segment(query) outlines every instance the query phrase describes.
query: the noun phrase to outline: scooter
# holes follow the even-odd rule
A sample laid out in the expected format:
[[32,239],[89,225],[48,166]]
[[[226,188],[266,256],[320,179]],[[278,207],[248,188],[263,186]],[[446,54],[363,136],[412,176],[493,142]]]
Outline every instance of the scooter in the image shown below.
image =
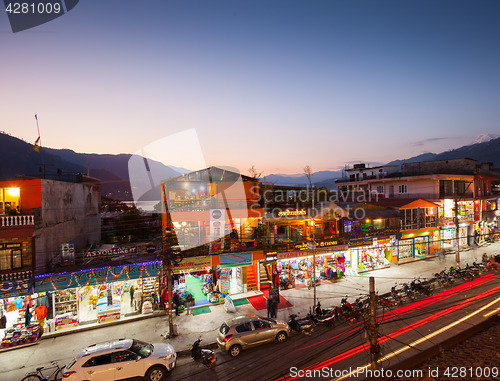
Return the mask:
[[196,340],[192,346],[191,351],[192,358],[196,361],[200,361],[205,365],[210,368],[214,367],[216,363],[216,359],[214,351],[209,349],[200,349],[200,342],[202,341],[201,337]]
[[291,330],[304,333],[306,335],[311,335],[313,330],[313,326],[312,322],[305,319],[297,320],[297,314],[291,314],[288,321],[288,324]]

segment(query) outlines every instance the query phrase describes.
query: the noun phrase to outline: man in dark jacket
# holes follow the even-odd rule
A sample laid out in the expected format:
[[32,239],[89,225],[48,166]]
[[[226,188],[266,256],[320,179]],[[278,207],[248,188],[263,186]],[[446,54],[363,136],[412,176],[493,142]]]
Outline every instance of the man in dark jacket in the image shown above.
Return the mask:
[[268,318],[272,318],[273,312],[273,308],[274,308],[273,304],[274,304],[273,300],[271,296],[270,295],[266,301],[267,312],[267,316]]
[[176,316],[180,315],[179,314],[180,299],[179,295],[177,291],[175,291],[173,296],[172,299],[173,307],[174,305],[175,309]]

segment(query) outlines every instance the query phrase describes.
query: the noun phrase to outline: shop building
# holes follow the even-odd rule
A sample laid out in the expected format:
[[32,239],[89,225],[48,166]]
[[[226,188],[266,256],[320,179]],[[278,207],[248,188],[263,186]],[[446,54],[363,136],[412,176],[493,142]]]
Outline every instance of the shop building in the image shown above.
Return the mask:
[[[162,221],[164,228],[172,226],[174,230],[179,249],[186,252],[186,256],[213,254],[224,252],[245,252],[257,246],[254,231],[265,211],[259,206],[259,180],[223,168],[211,167],[206,169],[182,175],[172,179],[162,184],[164,200]],[[169,216],[165,212],[167,207]]]
[[159,287],[163,268],[162,261],[151,261],[115,266],[109,266],[72,272],[50,273],[35,276],[35,293],[46,297],[49,310],[46,322],[49,328],[49,332],[70,329],[82,326],[101,325],[111,321],[121,320],[143,314],[151,314],[155,309],[159,309],[160,299],[160,291]]
[[[39,293],[34,289],[34,275],[52,268],[64,265],[70,250],[77,248],[81,249],[92,242],[99,240],[100,234],[99,211],[100,187],[98,181],[82,176],[76,176],[72,182],[55,181],[46,179],[0,181],[0,307],[5,323],[0,330],[2,341],[2,348],[8,348],[31,344],[38,339],[43,325],[36,324],[39,320],[43,323],[41,310],[47,311],[42,315],[53,311],[53,305],[49,305],[47,297],[43,292]],[[31,319],[26,319],[27,309],[31,315]]]
[[[491,163],[478,163],[475,159],[463,158],[456,159],[431,161],[427,162],[405,163],[401,165],[401,169],[395,172],[383,171],[376,177],[364,176],[347,177],[337,182],[340,192],[351,196],[358,193],[365,193],[366,197],[376,197],[380,201],[391,199],[413,199],[422,198],[438,205],[437,224],[439,231],[410,232],[415,236],[404,235],[403,240],[412,238],[412,242],[404,242],[400,249],[398,257],[402,259],[439,249],[456,246],[458,228],[458,245],[472,245],[474,233],[474,224],[487,218],[488,210],[493,210],[494,206],[495,196],[492,192],[493,182],[499,179],[498,174],[492,171]],[[345,171],[348,175],[360,170],[355,168]],[[362,167],[365,172],[370,168]]]

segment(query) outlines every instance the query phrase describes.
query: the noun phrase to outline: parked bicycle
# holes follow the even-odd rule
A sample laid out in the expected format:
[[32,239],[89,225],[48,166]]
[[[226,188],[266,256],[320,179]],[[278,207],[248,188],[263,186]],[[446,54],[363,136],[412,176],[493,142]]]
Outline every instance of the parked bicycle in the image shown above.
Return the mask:
[[[63,373],[64,367],[59,366],[57,361],[53,361],[50,363],[54,366],[49,368],[42,367],[36,368],[36,371],[28,373],[21,381],[31,381],[48,380],[59,381],[63,380]],[[52,370],[53,368],[53,372],[48,376],[43,374],[42,370]]]

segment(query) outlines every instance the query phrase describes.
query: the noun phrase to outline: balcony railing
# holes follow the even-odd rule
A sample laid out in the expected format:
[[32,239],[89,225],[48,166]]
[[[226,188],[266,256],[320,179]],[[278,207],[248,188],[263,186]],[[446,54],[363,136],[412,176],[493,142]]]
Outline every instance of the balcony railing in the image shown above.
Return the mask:
[[0,216],[0,227],[25,226],[32,225],[34,225],[34,215],[15,215],[13,216]]

